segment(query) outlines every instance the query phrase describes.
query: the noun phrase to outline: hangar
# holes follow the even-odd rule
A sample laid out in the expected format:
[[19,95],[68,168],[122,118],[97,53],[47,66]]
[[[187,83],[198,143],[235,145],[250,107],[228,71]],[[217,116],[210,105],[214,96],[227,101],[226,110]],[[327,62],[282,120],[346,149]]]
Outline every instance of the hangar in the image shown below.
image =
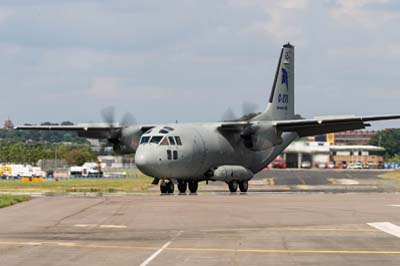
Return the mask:
[[312,167],[327,168],[331,163],[331,167],[340,168],[346,167],[352,163],[361,163],[364,167],[375,168],[383,167],[385,148],[369,145],[331,145],[327,142],[305,141],[298,141],[294,142],[286,148],[282,155],[283,160],[285,161],[288,168],[308,168]]

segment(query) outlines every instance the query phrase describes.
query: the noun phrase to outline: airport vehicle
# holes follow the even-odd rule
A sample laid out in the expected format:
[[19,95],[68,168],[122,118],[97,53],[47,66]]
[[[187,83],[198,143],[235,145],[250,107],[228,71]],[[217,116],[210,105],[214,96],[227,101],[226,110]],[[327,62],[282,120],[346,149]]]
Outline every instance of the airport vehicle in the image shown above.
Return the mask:
[[11,179],[9,178],[16,179],[20,179],[25,177],[29,178],[36,177],[42,177],[45,175],[44,174],[40,167],[30,166],[32,165],[14,164],[11,164],[7,165],[2,165],[0,168],[0,176],[2,176],[2,179]]
[[280,156],[279,156],[275,158],[271,164],[272,166],[272,168],[278,168],[285,169],[287,166],[282,157]]
[[69,175],[72,177],[103,177],[103,173],[99,164],[95,162],[87,162],[80,166],[71,166],[69,170]]
[[295,138],[327,133],[367,128],[369,121],[396,119],[400,119],[400,115],[388,115],[359,117],[353,116],[341,116],[319,117],[307,119],[295,114],[294,107],[294,46],[288,43],[282,47],[268,104],[265,111],[254,117],[245,121],[231,121],[208,123],[169,124],[149,125],[131,125],[114,123],[112,115],[105,116],[108,123],[94,124],[82,124],[66,126],[20,126],[15,128],[22,130],[53,130],[74,131],[83,137],[89,138],[106,139],[113,144],[114,151],[122,154],[135,153],[135,161],[138,168],[144,173],[154,178],[154,184],[160,183],[160,189],[162,193],[174,193],[174,184],[178,183],[178,188],[181,193],[187,192],[187,188],[194,194],[197,190],[199,181],[222,181],[227,183],[231,192],[236,192],[239,186],[241,192],[248,191],[248,182],[255,174],[263,169],[273,161]]

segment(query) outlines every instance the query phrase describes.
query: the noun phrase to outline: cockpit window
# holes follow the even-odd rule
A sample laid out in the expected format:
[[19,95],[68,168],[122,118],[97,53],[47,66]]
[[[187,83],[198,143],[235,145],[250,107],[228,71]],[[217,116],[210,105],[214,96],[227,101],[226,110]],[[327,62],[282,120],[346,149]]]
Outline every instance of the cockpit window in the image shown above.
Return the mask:
[[164,137],[160,144],[161,145],[169,145],[168,140],[168,138],[166,137]]
[[173,131],[174,129],[174,128],[166,126],[163,128],[166,129],[170,131]]
[[144,135],[141,139],[140,144],[145,144],[149,142],[150,138],[151,137],[145,136]]
[[152,129],[150,129],[148,130],[143,134],[150,134],[152,131]]
[[164,129],[161,129],[159,132],[159,133],[163,134],[167,134],[170,132]]
[[161,140],[163,137],[164,136],[153,136],[150,141],[150,143],[152,143],[159,144]]
[[168,138],[171,145],[176,145],[174,138],[171,136],[168,137]]
[[182,146],[182,144],[181,140],[179,136],[175,136],[175,138],[176,144],[180,146],[181,144]]

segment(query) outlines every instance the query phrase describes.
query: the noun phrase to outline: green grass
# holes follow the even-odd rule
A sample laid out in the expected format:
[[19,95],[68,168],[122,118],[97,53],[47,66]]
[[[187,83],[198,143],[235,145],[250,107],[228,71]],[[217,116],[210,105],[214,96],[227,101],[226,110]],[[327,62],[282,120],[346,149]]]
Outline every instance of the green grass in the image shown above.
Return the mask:
[[18,203],[32,199],[31,198],[31,197],[27,195],[0,195],[0,208],[1,208],[13,205],[17,203]]
[[82,178],[66,179],[62,179],[58,181],[30,182],[23,182],[19,180],[14,181],[8,180],[0,180],[0,192],[31,192],[54,193],[58,193],[79,192],[84,193],[88,192],[99,193],[128,192],[136,192],[145,191],[152,186],[152,178],[145,176],[136,170],[130,170],[127,174],[128,178],[94,178],[86,179]]
[[394,170],[389,172],[388,172],[384,174],[377,176],[380,178],[387,180],[391,180],[396,182],[399,190],[400,190],[400,170]]

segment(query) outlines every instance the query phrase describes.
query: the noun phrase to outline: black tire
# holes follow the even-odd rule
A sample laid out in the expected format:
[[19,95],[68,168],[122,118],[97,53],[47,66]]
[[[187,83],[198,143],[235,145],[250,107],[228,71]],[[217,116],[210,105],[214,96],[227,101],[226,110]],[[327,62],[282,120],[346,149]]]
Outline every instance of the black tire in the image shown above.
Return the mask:
[[247,192],[248,188],[248,180],[243,180],[245,181],[241,181],[239,184],[239,187],[241,192]]
[[231,180],[228,184],[230,192],[235,193],[233,192],[237,192],[238,186],[238,182],[234,180],[232,182]]
[[196,181],[189,181],[188,185],[189,187],[190,192],[192,193],[196,193],[198,188],[198,182]]
[[171,193],[170,194],[174,193],[174,185],[172,181],[171,181],[167,183],[167,193]]
[[160,192],[163,194],[167,193],[168,191],[167,183],[163,181],[163,182],[160,183]]
[[179,181],[178,184],[178,189],[180,193],[186,193],[187,189],[187,181]]

